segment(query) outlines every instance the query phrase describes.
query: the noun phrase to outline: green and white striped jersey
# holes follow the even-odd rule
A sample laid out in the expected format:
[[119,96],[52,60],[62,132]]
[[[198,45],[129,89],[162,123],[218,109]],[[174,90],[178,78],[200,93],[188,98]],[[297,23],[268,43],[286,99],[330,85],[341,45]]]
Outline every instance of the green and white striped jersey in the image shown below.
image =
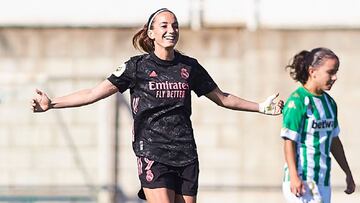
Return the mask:
[[[325,92],[320,96],[313,95],[303,87],[299,87],[296,91],[293,92],[286,102],[283,111],[283,122],[281,132],[281,137],[293,140],[296,144],[296,161],[298,174],[304,181],[309,180],[315,181],[318,185],[329,186],[330,180],[331,161],[330,154],[330,149],[332,138],[338,136],[340,130],[338,125],[337,116],[337,107],[335,101]],[[285,164],[285,174],[284,181],[289,181],[289,174],[287,166]]]

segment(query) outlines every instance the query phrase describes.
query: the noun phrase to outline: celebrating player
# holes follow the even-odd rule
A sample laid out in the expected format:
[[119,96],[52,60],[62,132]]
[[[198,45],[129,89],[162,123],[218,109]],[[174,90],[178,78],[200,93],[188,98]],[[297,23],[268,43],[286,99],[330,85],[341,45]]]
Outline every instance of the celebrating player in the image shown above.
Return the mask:
[[330,183],[330,172],[331,166],[330,151],[346,175],[346,182],[347,186],[345,192],[349,194],[353,193],[355,189],[355,184],[345,156],[342,144],[338,136],[340,130],[337,118],[338,113],[336,104],[334,100],[326,91],[329,91],[337,78],[337,73],[339,66],[339,59],[331,50],[324,48],[315,48],[309,52],[304,50],[294,56],[291,64],[286,67],[290,70],[290,76],[296,81],[300,82],[302,85],[292,93],[286,102],[283,112],[283,124],[281,132],[281,136],[284,140],[284,150],[286,162],[283,186],[283,192],[287,202],[296,203],[330,203],[331,192]]
[[174,13],[164,8],[153,13],[141,30],[134,35],[133,40],[134,47],[148,53],[132,57],[116,70],[105,80],[94,88],[79,91],[66,96],[51,99],[43,92],[37,89],[32,105],[34,112],[43,112],[53,108],[60,108],[75,107],[90,104],[118,92],[123,92],[129,88],[131,96],[131,104],[134,122],[133,149],[138,159],[138,171],[142,189],[139,193],[139,197],[145,198],[151,203],[195,203],[198,187],[198,178],[199,168],[197,151],[190,119],[191,111],[191,89],[199,96],[204,95],[218,105],[227,108],[235,110],[257,112],[273,115],[279,115],[283,106],[283,101],[274,102],[277,95],[272,96],[261,103],[257,103],[245,100],[220,90],[217,85],[202,66],[193,58],[186,56],[175,50],[179,35],[178,21]]

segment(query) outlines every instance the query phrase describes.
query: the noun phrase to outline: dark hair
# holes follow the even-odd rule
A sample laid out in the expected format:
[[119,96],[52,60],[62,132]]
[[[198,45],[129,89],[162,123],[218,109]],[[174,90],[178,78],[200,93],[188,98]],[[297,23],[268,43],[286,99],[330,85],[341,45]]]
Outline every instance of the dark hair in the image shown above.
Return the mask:
[[161,13],[166,11],[171,13],[175,15],[174,13],[166,8],[162,8],[160,9],[159,9],[150,15],[147,22],[133,37],[132,41],[134,48],[138,49],[138,50],[147,52],[148,53],[153,52],[155,48],[154,47],[154,43],[152,39],[150,39],[147,33],[149,29],[153,29],[152,28],[153,21],[157,14]]
[[315,68],[322,65],[326,59],[335,59],[337,62],[335,67],[339,67],[340,64],[338,56],[332,51],[329,49],[321,47],[317,48],[315,48],[310,51],[304,50],[295,55],[292,59],[290,63],[290,64],[285,67],[286,69],[290,69],[290,75],[294,80],[298,81],[304,85],[307,81],[309,76],[309,72],[308,71],[310,66],[315,67]]
[[145,24],[142,29],[137,32],[133,37],[132,41],[134,48],[140,50],[140,51],[144,51],[148,53],[154,51],[154,43],[152,39],[151,40],[147,34],[147,24]]

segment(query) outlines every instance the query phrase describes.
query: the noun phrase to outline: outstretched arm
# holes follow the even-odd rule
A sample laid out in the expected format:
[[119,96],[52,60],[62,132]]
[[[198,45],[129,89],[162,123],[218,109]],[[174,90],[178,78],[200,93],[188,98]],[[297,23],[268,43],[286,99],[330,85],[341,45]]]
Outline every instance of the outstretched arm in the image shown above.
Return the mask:
[[345,191],[344,192],[348,194],[350,194],[354,192],[356,187],[350,168],[346,159],[346,158],[341,140],[340,141],[339,137],[336,137],[332,139],[331,152],[338,163],[346,175],[346,179],[347,187]]
[[215,88],[214,90],[207,94],[205,96],[214,102],[218,105],[229,109],[243,111],[258,112],[266,114],[276,115],[281,114],[281,111],[283,107],[283,101],[281,100],[276,103],[275,104],[274,99],[279,95],[274,95],[270,97],[265,101],[261,103],[258,103],[246,100],[233,95],[228,93],[222,92],[219,88]]
[[51,99],[47,95],[47,94],[37,89],[35,98],[32,99],[32,108],[33,112],[44,112],[50,109],[55,108],[60,108],[77,107],[93,103],[99,100],[107,97],[117,92],[118,91],[117,87],[113,85],[110,81],[104,80],[103,82],[91,89],[86,89],[78,91],[68,95]]

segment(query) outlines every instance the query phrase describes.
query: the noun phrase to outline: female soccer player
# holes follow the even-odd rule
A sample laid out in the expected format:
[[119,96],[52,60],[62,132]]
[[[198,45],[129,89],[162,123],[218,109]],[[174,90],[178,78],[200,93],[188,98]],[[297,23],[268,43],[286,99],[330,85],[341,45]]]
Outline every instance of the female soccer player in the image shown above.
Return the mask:
[[198,175],[199,171],[198,158],[190,117],[191,113],[191,89],[199,96],[204,95],[220,106],[235,110],[257,112],[274,115],[280,114],[283,106],[283,101],[273,102],[277,96],[269,97],[265,102],[259,103],[251,102],[221,91],[203,67],[194,59],[184,55],[175,50],[179,35],[178,21],[174,13],[165,8],[153,13],[140,31],[133,36],[133,46],[148,53],[132,57],[115,71],[105,80],[94,88],[79,91],[66,96],[51,99],[43,92],[37,89],[32,105],[34,112],[43,112],[53,108],[59,108],[76,107],[90,104],[118,92],[123,92],[130,88],[131,100],[131,105],[134,121],[133,148],[138,160],[138,171],[142,189],[139,193],[139,197],[145,198],[151,203],[195,203],[198,186]]
[[339,127],[337,117],[337,107],[334,99],[325,91],[329,91],[337,78],[337,73],[339,66],[339,59],[331,50],[324,48],[315,48],[309,52],[304,50],[294,56],[291,64],[286,66],[290,71],[290,76],[296,81],[300,82],[302,85],[292,93],[286,102],[283,112],[283,124],[281,132],[281,136],[284,140],[284,150],[286,162],[283,186],[283,192],[287,202],[298,203],[330,203],[331,192],[330,183],[330,172],[331,166],[330,151],[346,175],[346,182],[347,186],[345,192],[349,194],[353,193],[355,189],[355,184],[345,156],[342,144],[338,136],[339,132]]

